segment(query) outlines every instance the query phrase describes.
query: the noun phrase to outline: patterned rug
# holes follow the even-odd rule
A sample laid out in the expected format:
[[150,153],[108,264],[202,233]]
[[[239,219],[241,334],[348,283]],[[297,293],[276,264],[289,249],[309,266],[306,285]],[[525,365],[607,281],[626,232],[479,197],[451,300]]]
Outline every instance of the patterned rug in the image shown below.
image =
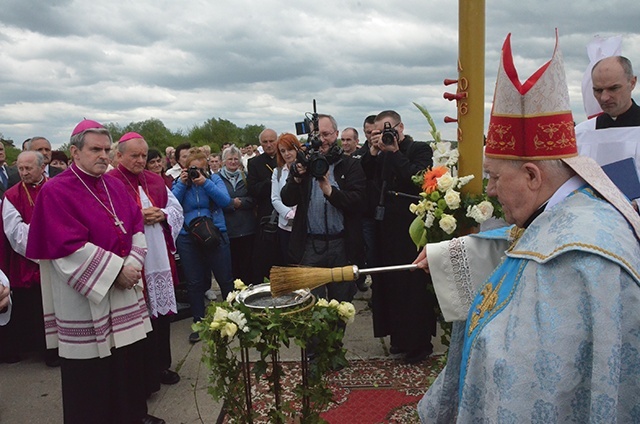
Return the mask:
[[[439,357],[432,357],[422,363],[414,365],[406,365],[401,360],[387,359],[351,360],[348,368],[327,375],[328,386],[332,390],[334,402],[328,409],[321,414],[323,419],[332,424],[355,423],[359,424],[400,423],[419,423],[416,408],[417,404],[442,368]],[[283,365],[284,371],[282,397],[285,402],[294,400],[290,390],[300,380],[300,363],[286,361]],[[265,408],[273,406],[273,394],[268,391],[265,384],[259,384],[253,390],[253,404],[260,417],[254,423],[268,423],[264,412]],[[233,422],[226,417],[225,423]]]

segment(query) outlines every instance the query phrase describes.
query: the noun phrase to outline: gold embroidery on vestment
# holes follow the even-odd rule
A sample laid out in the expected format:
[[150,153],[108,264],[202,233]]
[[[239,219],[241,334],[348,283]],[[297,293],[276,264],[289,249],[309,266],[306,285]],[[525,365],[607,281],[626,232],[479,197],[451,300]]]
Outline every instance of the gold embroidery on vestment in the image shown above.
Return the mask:
[[505,274],[499,281],[495,288],[493,287],[492,283],[487,283],[481,291],[480,295],[482,298],[481,302],[477,305],[471,318],[471,322],[469,326],[469,336],[478,325],[480,320],[484,317],[486,313],[491,312],[496,307],[498,299],[498,292],[506,276]]

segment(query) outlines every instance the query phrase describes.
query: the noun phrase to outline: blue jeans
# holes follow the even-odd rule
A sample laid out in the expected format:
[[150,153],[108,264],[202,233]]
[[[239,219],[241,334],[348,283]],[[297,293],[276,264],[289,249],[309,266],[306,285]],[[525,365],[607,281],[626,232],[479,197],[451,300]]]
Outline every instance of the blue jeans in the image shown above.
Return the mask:
[[233,282],[230,245],[227,233],[223,232],[221,245],[213,250],[207,250],[199,245],[187,234],[179,234],[177,241],[177,247],[186,281],[189,300],[194,322],[200,321],[205,316],[205,308],[204,304],[205,292],[211,288],[211,274],[213,274],[221,289],[223,300],[233,289]]

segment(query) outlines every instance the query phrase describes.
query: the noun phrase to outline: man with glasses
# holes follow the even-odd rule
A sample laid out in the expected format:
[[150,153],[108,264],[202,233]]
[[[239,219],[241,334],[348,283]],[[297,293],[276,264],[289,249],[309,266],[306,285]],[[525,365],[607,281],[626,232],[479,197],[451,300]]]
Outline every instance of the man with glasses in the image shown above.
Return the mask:
[[[306,166],[297,161],[281,193],[281,199],[286,206],[297,206],[290,239],[289,250],[290,257],[298,264],[321,267],[336,267],[351,264],[364,265],[364,244],[362,238],[361,215],[365,205],[365,176],[359,161],[343,154],[343,150],[337,145],[338,133],[337,123],[332,116],[320,114],[318,121],[319,136],[322,143],[318,150],[328,163],[328,170],[324,176],[312,176]],[[312,291],[318,297],[340,301],[351,301],[356,291],[355,282],[340,282],[327,284]]]
[[[377,266],[399,265],[411,263],[415,257],[415,246],[409,237],[408,228],[415,217],[409,210],[412,199],[392,193],[418,195],[420,190],[411,180],[412,176],[432,165],[432,152],[427,143],[416,142],[409,136],[404,134],[404,125],[399,114],[391,109],[378,114],[375,119],[375,128],[371,134],[370,147],[361,160],[367,176],[373,178],[376,190],[375,197],[374,215],[377,222]],[[373,281],[372,290],[374,337],[390,336],[390,353],[395,354],[405,354],[406,363],[417,363],[426,358],[432,351],[431,336],[435,335],[436,319],[434,308],[436,300],[433,294],[428,288],[430,281],[427,275],[405,271],[378,275]]]

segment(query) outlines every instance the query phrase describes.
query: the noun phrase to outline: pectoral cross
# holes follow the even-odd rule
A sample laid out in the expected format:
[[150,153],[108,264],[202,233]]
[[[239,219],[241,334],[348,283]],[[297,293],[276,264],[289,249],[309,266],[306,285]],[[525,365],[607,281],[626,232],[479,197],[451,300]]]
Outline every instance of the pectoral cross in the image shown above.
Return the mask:
[[119,227],[121,231],[125,234],[127,234],[127,233],[123,225],[123,221],[119,220],[119,218],[118,217],[114,215],[114,225]]

